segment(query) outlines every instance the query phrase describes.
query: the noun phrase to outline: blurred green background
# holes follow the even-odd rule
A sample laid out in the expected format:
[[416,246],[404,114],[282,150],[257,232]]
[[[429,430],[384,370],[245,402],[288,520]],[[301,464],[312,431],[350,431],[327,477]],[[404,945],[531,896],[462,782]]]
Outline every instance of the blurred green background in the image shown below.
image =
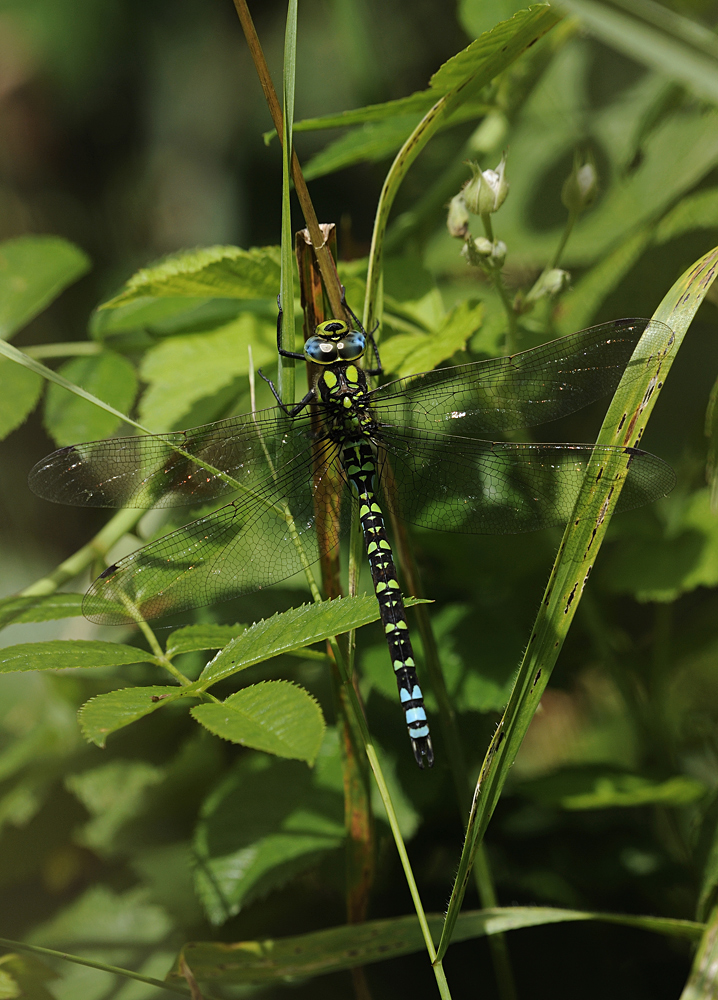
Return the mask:
[[[693,325],[642,443],[676,468],[679,485],[668,500],[617,520],[487,838],[501,902],[705,918],[718,883],[718,527],[706,477],[705,414],[718,366],[714,292]],[[204,1],[25,0],[0,3],[0,241],[29,233],[62,235],[89,254],[93,268],[16,337],[18,347],[85,340],[91,312],[141,266],[178,249],[225,243],[246,247],[279,242],[281,175],[279,144],[261,138],[271,124],[231,2]],[[560,194],[577,150],[597,163],[600,195],[576,227],[562,261],[573,283],[560,301],[525,318],[521,348],[608,318],[650,315],[677,276],[718,241],[718,113],[710,73],[695,87],[669,58],[661,71],[629,32],[621,52],[576,20],[566,20],[486,90],[487,117],[479,114],[440,133],[414,165],[397,199],[388,243],[386,291],[428,329],[460,301],[483,302],[484,322],[465,347],[472,359],[503,353],[502,313],[490,287],[470,271],[445,229],[445,205],[468,176],[468,158],[494,168],[507,148],[510,195],[493,222],[508,248],[505,278],[511,292],[530,287],[558,243],[566,217]],[[0,935],[66,949],[162,977],[184,940],[258,938],[327,926],[344,921],[342,852],[335,847],[276,878],[271,892],[237,890],[237,912],[226,921],[197,899],[189,857],[214,823],[226,823],[254,775],[237,749],[201,734],[180,710],[158,713],[113,737],[104,751],[82,742],[74,713],[91,695],[130,683],[159,683],[149,666],[114,670],[6,676],[0,685]],[[557,544],[556,533],[494,539],[415,532],[447,676],[473,768],[477,770],[527,640]],[[435,0],[312,0],[300,7],[296,119],[399,98],[424,87],[440,64],[520,6],[501,0],[448,4]],[[587,924],[521,931],[509,938],[521,997],[678,997],[691,963],[688,946],[639,932]],[[102,527],[105,514],[49,506],[28,492],[26,473],[58,440],[49,399],[0,445],[0,587],[10,595],[50,570]],[[462,838],[447,771],[419,774],[407,754],[378,630],[366,632],[361,661],[370,720],[393,763],[405,830],[428,908],[439,912],[446,902]],[[376,203],[397,138],[370,132],[343,153],[338,130],[296,135],[319,219],[338,224],[340,258],[354,262],[367,254]],[[32,978],[27,997],[130,1000],[166,995],[77,967],[58,967],[62,979]],[[657,29],[656,7],[625,6],[639,26],[652,26],[718,66],[716,3],[690,1],[665,7],[703,29],[691,42],[685,20]],[[496,995],[485,941],[453,947],[445,965],[456,996]],[[368,973],[373,996],[433,995],[433,979],[420,956],[375,966]],[[411,911],[385,824],[378,822],[378,875],[369,915],[388,916]],[[305,599],[287,586],[215,610],[216,620],[250,622]],[[280,79],[285,7],[266,0],[252,11],[275,81]],[[100,635],[80,618],[66,622],[11,626],[0,644]],[[329,684],[316,666],[285,660],[270,671],[306,683],[331,715]],[[546,431],[546,440],[592,440],[600,419],[600,406]],[[352,996],[350,977],[340,974],[290,988],[296,997]],[[150,328],[143,348],[116,347],[149,382],[146,355],[192,325],[162,333]],[[245,386],[217,402],[201,400],[205,420],[248,408]],[[306,779],[274,763],[269,788]],[[261,330],[271,341],[272,303],[266,303]],[[387,349],[404,328],[387,318]]]

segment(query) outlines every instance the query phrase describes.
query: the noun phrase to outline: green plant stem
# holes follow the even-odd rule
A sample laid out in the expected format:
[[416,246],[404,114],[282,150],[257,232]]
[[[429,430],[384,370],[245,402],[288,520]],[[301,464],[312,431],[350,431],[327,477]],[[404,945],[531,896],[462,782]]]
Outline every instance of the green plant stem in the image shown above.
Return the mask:
[[[20,951],[52,958],[58,958],[75,964],[131,979],[177,994],[192,997],[191,990],[178,984],[170,983],[150,977],[145,976],[126,969],[109,965],[72,954],[8,939],[0,938],[0,946],[7,948],[12,951]],[[218,1000],[208,994],[206,994],[204,1000]]]
[[558,245],[551,260],[544,270],[544,273],[558,266],[564,250],[580,213],[575,211],[570,211],[567,220],[565,227]]
[[104,348],[102,344],[92,341],[80,341],[76,342],[45,344],[25,347],[24,352],[28,357],[36,359],[47,358],[55,358],[77,356],[92,356],[102,353]]
[[[425,664],[429,675],[431,687],[437,702],[444,747],[447,754],[459,811],[462,821],[469,815],[471,804],[471,784],[453,706],[446,687],[437,644],[426,604],[419,604],[413,608],[422,642]],[[516,1000],[517,994],[506,937],[502,932],[488,937],[493,966],[501,1000]],[[424,597],[419,570],[413,555],[404,523],[391,514],[392,527],[402,572],[409,591],[414,597]],[[477,853],[473,873],[482,908],[489,909],[499,905],[485,847],[482,842]]]
[[[518,337],[517,316],[504,284],[501,268],[488,264],[487,271],[501,301],[507,318],[507,329],[505,345],[508,354],[514,353],[517,347]],[[487,239],[494,243],[493,227],[490,213],[481,214],[482,225]]]
[[450,993],[441,961],[437,961],[436,951],[429,927],[390,795],[366,721],[365,717],[347,670],[347,666],[335,638],[330,643],[343,683],[348,693],[351,706],[354,713],[357,725],[389,822],[409,889],[415,908],[427,950],[432,964],[442,1000],[450,1000]]

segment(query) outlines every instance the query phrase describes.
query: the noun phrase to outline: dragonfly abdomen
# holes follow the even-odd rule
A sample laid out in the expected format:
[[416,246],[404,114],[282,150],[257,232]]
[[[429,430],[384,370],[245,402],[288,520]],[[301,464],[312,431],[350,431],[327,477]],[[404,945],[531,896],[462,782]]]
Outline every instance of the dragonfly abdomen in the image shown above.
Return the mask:
[[377,502],[374,487],[376,464],[370,445],[365,442],[353,442],[342,449],[342,461],[353,490],[360,503],[359,514],[375,590],[390,656],[395,673],[401,704],[404,711],[409,736],[417,763],[423,768],[425,759],[430,768],[433,764],[433,751],[422,693],[418,680],[405,609],[381,509]]

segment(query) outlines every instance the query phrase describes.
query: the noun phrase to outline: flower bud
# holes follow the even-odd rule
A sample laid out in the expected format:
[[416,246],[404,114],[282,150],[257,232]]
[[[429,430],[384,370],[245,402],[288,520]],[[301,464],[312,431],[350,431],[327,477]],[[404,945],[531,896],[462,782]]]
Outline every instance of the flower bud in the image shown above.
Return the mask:
[[594,161],[590,153],[583,164],[577,154],[574,160],[574,165],[571,173],[564,183],[562,190],[562,201],[565,207],[573,214],[578,214],[591,204],[595,199],[598,189],[598,179]]
[[473,172],[473,176],[466,184],[463,189],[464,200],[467,208],[472,214],[486,215],[497,211],[505,199],[509,189],[509,184],[504,176],[506,160],[505,154],[496,169],[481,171],[477,163],[470,163]]
[[488,257],[492,255],[494,247],[494,245],[491,241],[484,237],[477,237],[473,242],[474,248],[480,257]]
[[463,193],[460,193],[451,199],[447,219],[447,227],[450,235],[456,238],[465,239],[468,233],[469,216],[464,199]]
[[554,268],[542,274],[526,296],[525,301],[526,305],[533,305],[541,299],[547,297],[555,297],[567,288],[570,282],[570,274],[564,270]]
[[492,261],[497,268],[503,267],[507,252],[506,244],[503,241],[499,240],[493,244],[491,257]]

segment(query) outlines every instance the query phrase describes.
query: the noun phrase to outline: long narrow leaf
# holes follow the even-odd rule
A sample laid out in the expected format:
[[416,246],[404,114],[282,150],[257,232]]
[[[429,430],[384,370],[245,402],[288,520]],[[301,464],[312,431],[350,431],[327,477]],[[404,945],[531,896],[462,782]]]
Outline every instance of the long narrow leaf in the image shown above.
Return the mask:
[[[438,953],[443,956],[452,937],[477,847],[482,839],[505,782],[548,681],[572,621],[614,509],[630,459],[628,455],[602,467],[595,459],[589,464],[576,508],[586,512],[567,526],[509,703],[488,749],[477,784],[465,842]],[[596,444],[634,448],[642,436],[645,426],[677,351],[697,309],[715,277],[718,260],[718,249],[712,250],[687,271],[668,292],[653,317],[673,330],[673,339],[662,346],[649,325],[632,358],[646,361],[645,375],[622,380],[614,396]],[[617,468],[621,460],[624,466],[623,473]]]
[[[294,292],[293,247],[290,196],[291,162],[292,158],[297,28],[297,0],[289,0],[285,36],[283,79],[283,125],[284,141],[282,145],[282,215],[281,238],[281,300],[283,311],[281,341],[283,350],[294,351]],[[279,395],[286,404],[294,403],[295,367],[294,359],[279,356]]]
[[61,386],[71,392],[119,418],[126,423],[146,433],[150,433],[147,429],[129,417],[97,397],[81,388],[5,341],[0,340],[0,354],[21,365],[25,368],[38,374],[47,380]]
[[[287,977],[314,976],[413,953],[422,949],[423,942],[417,919],[412,915],[356,925],[348,925],[292,937],[260,941],[244,941],[235,943],[199,942],[186,944],[168,978],[169,983],[180,981],[179,963],[184,958],[199,981],[236,985],[254,982],[273,982]],[[460,941],[497,934],[516,929],[566,922],[597,921],[622,925],[691,940],[699,939],[704,925],[690,921],[664,918],[608,914],[542,907],[516,907],[479,910],[462,914],[457,924],[455,940]],[[441,915],[433,914],[428,919],[432,932],[438,936],[442,923]]]

